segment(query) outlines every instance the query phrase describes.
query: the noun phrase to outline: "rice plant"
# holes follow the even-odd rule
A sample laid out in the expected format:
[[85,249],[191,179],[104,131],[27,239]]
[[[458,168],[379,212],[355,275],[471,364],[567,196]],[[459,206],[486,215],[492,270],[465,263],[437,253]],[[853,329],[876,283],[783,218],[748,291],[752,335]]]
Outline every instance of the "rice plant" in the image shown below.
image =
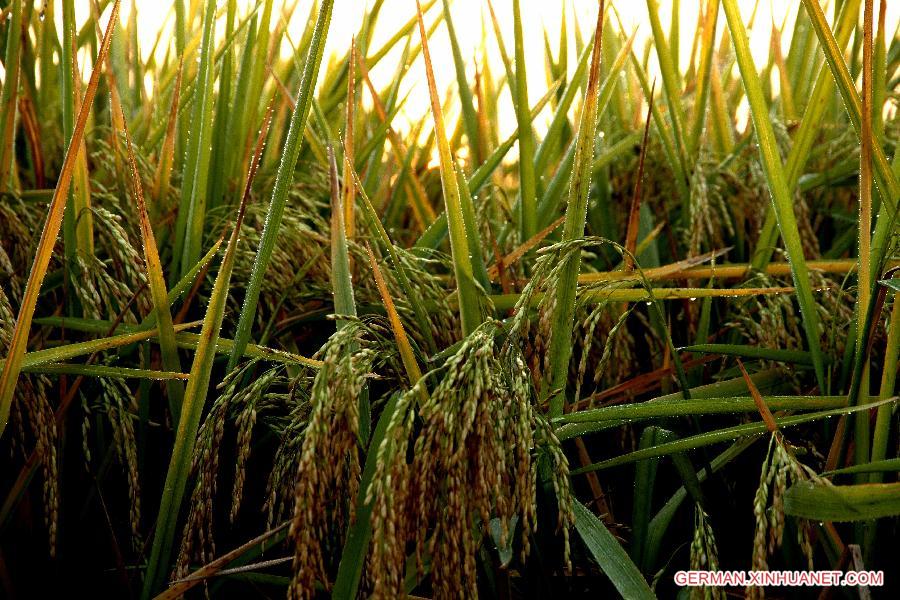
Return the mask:
[[351,598],[762,597],[850,593],[851,588],[679,587],[673,575],[684,570],[884,570],[886,585],[857,592],[895,598],[900,497],[897,380],[900,359],[900,11],[887,0],[792,0],[776,21],[757,0],[670,0],[533,3],[516,0],[237,1],[8,0],[0,3],[0,379],[0,596],[14,598],[80,594],[96,597]]

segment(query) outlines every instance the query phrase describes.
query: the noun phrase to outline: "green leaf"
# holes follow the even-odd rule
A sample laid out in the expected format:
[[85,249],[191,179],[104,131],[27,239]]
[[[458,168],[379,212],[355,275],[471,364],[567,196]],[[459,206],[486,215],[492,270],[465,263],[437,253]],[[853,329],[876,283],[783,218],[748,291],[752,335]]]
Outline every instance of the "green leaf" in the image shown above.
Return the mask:
[[804,329],[820,389],[826,389],[824,362],[820,344],[819,319],[793,205],[793,198],[788,186],[759,76],[751,54],[746,30],[736,0],[722,0],[722,6],[725,12],[741,76],[749,104],[762,163],[782,237],[785,244],[803,320]]
[[[895,392],[897,376],[897,369],[889,366],[900,364],[900,300],[895,296],[889,322],[883,365],[884,365],[880,385],[879,394],[881,398],[886,399],[894,396]],[[889,404],[878,409],[873,436],[871,454],[871,461],[879,461],[886,458],[894,424],[893,410]],[[880,476],[873,476],[872,483],[881,482]]]
[[521,15],[520,10],[520,0],[513,0],[514,47],[515,57],[515,78],[516,98],[515,105],[518,130],[519,154],[519,177],[521,220],[521,241],[529,240],[537,231],[537,215],[534,161],[535,143],[528,106],[527,78]]
[[[831,105],[834,89],[834,79],[829,76],[826,64],[822,63],[818,68],[814,86],[811,91],[799,126],[793,137],[791,148],[788,154],[785,169],[789,189],[794,190],[810,157],[821,128],[826,122],[823,117],[827,108]],[[778,232],[776,216],[771,207],[767,207],[766,217],[752,261],[754,268],[761,270],[765,268],[769,262],[776,245]],[[842,4],[836,27],[836,38],[840,48],[845,50],[858,20],[860,0],[848,0]],[[802,23],[808,23],[808,19],[803,18]],[[811,30],[806,31],[811,34]]]
[[[647,531],[646,549],[642,566],[644,572],[650,572],[654,570],[663,537],[682,502],[688,495],[686,488],[682,486],[672,495],[666,503],[656,514],[650,522]],[[711,473],[715,473],[728,464],[754,443],[757,438],[744,438],[736,442],[730,447],[709,462],[709,470],[705,467],[696,473],[698,482],[705,481]]]
[[[572,471],[572,474],[579,474],[613,467],[647,458],[669,455],[747,436],[756,436],[769,432],[766,423],[762,421],[725,428],[699,434],[668,443],[622,455]],[[847,408],[839,408],[796,416],[776,418],[775,421],[780,429],[827,418],[871,409],[896,400],[889,399]]]
[[[586,434],[617,427],[627,423],[650,419],[684,416],[698,416],[744,412],[754,413],[758,410],[753,398],[708,398],[688,399],[656,400],[633,404],[619,405],[568,413],[553,421],[561,426],[555,431],[561,441]],[[846,396],[769,396],[764,399],[771,410],[819,410],[837,408],[846,406]]]
[[[410,299],[414,298],[412,287],[405,267],[401,261],[396,248],[384,227],[364,187],[360,181],[357,173],[351,164],[350,171],[359,195],[363,202],[364,211],[369,225],[384,249],[388,252],[394,267],[399,283],[406,297]],[[436,351],[436,344],[433,337],[432,328],[421,303],[412,301],[411,305],[417,324],[427,343],[430,351]]]
[[436,86],[421,7],[417,1],[419,29],[422,43],[422,49],[431,104],[431,110],[440,162],[440,174],[450,237],[451,250],[458,295],[462,333],[465,337],[483,322],[482,301],[483,292],[479,290],[475,282],[466,229],[456,164],[447,139],[442,109]]
[[[653,458],[636,462],[635,470],[632,519],[632,531],[631,556],[638,565],[643,564],[643,558],[645,553],[647,532],[651,517],[653,494],[658,466],[659,458]],[[639,448],[645,448],[657,445],[672,433],[657,426],[649,426],[644,429],[639,440]]]
[[[336,315],[357,316],[355,303],[344,218],[344,212],[333,147],[329,146],[328,151],[331,194],[331,271],[332,289],[334,297],[334,307]],[[345,320],[338,319],[336,327],[340,328],[347,324]]]
[[[598,120],[598,100],[600,80],[601,45],[604,15],[604,2],[601,1],[597,21],[588,84],[582,109],[577,137],[573,171],[571,178],[562,241],[570,241],[583,237],[587,211],[587,205],[592,169],[593,150]],[[581,265],[580,256],[573,256],[563,265],[556,292],[555,308],[553,313],[549,349],[551,372],[549,378],[544,379],[540,397],[550,399],[550,416],[560,416],[564,402],[564,390],[568,372],[571,350],[577,281]]]
[[[213,244],[207,252],[169,291],[167,295],[167,301],[169,308],[188,292],[200,271],[206,268],[206,267],[218,253],[218,251],[224,238],[220,238]],[[157,314],[155,310],[147,315],[140,325],[148,329],[156,326]]]
[[895,279],[881,280],[878,282],[882,285],[896,292],[900,292],[900,279],[896,278]]
[[[660,9],[658,0],[647,0],[647,8],[655,47],[659,62],[667,105],[671,118],[677,158],[685,166],[684,133],[684,121],[683,108],[681,100],[681,77],[675,62],[676,50],[670,46],[663,31],[659,16]],[[672,41],[677,44],[677,39]]]
[[162,588],[168,569],[182,502],[194,456],[194,448],[202,414],[206,402],[220,330],[223,322],[237,246],[249,196],[249,190],[259,162],[260,154],[258,150],[251,160],[247,181],[232,232],[209,299],[183,402],[181,418],[178,423],[174,444],[164,486],[141,598],[147,600],[153,593]]
[[246,292],[235,336],[235,343],[228,365],[228,370],[233,370],[249,342],[264,278],[273,253],[301,147],[302,140],[311,106],[314,88],[321,62],[333,8],[334,0],[323,0],[317,18],[309,52],[306,58],[295,109],[292,114],[288,132],[275,180],[272,196]]
[[490,280],[483,259],[484,254],[481,244],[481,236],[479,230],[473,198],[469,191],[469,184],[463,171],[459,168],[456,173],[465,228],[469,251],[469,256],[472,263],[473,275],[482,290],[487,291],[491,289]]
[[656,597],[637,567],[632,561],[621,545],[598,518],[582,504],[576,500],[573,505],[575,516],[575,527],[593,557],[624,599],[628,600],[639,599],[652,599]]
[[15,139],[17,107],[17,100],[19,89],[21,68],[20,63],[22,32],[22,8],[25,3],[14,1],[7,5],[6,13],[8,17],[4,61],[5,73],[2,90],[0,94],[0,191],[7,192],[11,187],[11,176],[14,171]]
[[[653,111],[653,118],[656,129],[668,162],[675,175],[675,183],[681,200],[686,203],[690,196],[690,192],[687,184],[688,180],[682,156],[677,152],[673,134],[666,125],[666,120],[658,105],[654,102]],[[634,70],[644,94],[648,99],[651,94],[651,86],[644,67],[640,62],[636,54],[632,49],[631,56]]]
[[[233,106],[231,101],[232,95],[231,88],[236,78],[234,72],[234,52],[231,46],[224,48],[221,60],[221,69],[219,81],[218,99],[212,129],[212,146],[213,150],[209,170],[212,181],[209,196],[209,208],[213,209],[220,204],[224,196],[230,173],[227,167],[230,160],[228,137],[229,117]],[[234,33],[234,25],[237,8],[237,0],[227,0],[225,38],[230,38]]]
[[462,113],[463,123],[468,140],[468,147],[476,153],[473,157],[475,164],[479,164],[483,158],[477,155],[477,149],[481,147],[480,138],[472,92],[469,86],[469,82],[466,72],[466,68],[457,37],[455,27],[451,18],[449,0],[443,0],[442,4],[443,10],[443,17],[447,28],[456,75],[458,90],[458,99]]
[[863,473],[872,473],[895,472],[900,471],[900,458],[894,458],[875,461],[847,467],[826,472],[822,475],[832,476],[837,475]]
[[[122,330],[128,332],[119,335],[109,336],[104,338],[62,345],[26,353],[21,360],[21,365],[23,369],[61,361],[110,349],[117,348],[158,336],[158,329],[128,329],[122,326]],[[196,323],[180,324],[174,328],[176,332],[196,326]],[[70,318],[62,321],[69,322]],[[103,332],[109,331],[107,327]]]
[[[518,135],[517,128],[508,138],[497,147],[485,161],[473,172],[468,184],[469,193],[474,196],[487,184],[491,176],[500,165],[503,159],[516,142]],[[436,249],[446,236],[448,229],[446,212],[442,212],[426,230],[413,246],[418,247]],[[550,100],[558,87],[554,86],[532,107],[530,115],[533,121]]]
[[700,61],[698,69],[696,86],[698,90],[697,99],[693,108],[693,119],[690,126],[688,141],[688,151],[693,154],[699,151],[701,135],[708,116],[708,103],[710,88],[714,48],[716,37],[716,27],[718,22],[719,0],[710,0],[706,5],[705,12],[698,34],[701,40]]
[[784,509],[786,514],[817,521],[845,522],[852,521],[862,521],[900,515],[900,483],[847,485],[837,486],[824,482],[803,481],[793,485],[785,492]]
[[216,16],[216,0],[207,0],[204,16],[200,58],[197,75],[189,142],[186,158],[180,210],[177,216],[174,251],[174,264],[169,276],[174,280],[183,275],[200,257],[208,197],[209,167],[212,154],[212,124],[215,88],[214,68]]
[[543,139],[539,145],[535,154],[535,171],[539,176],[543,175],[551,159],[552,154],[562,140],[562,135],[569,121],[568,112],[578,92],[582,88],[587,72],[587,67],[591,52],[590,48],[584,49],[571,79],[566,86],[561,99],[557,103],[554,114]]
[[[844,107],[858,136],[862,137],[862,108],[860,96],[835,37],[828,25],[818,0],[802,0],[806,9],[842,98]],[[879,269],[890,245],[889,240],[895,225],[896,211],[900,197],[900,182],[891,168],[880,144],[874,143],[872,147],[872,155],[875,177],[880,193],[882,201],[871,242],[872,252],[871,264],[873,269]]]
[[[132,143],[126,126],[125,128],[127,153],[132,184],[132,191],[137,205],[148,285],[153,303],[159,337],[160,349],[163,366],[167,371],[181,372],[181,365],[175,341],[175,333],[162,266],[155,238],[144,198],[143,187],[139,173]],[[183,400],[184,387],[179,381],[169,380],[166,387],[173,423],[178,421]],[[121,117],[123,125],[126,123],[124,113]]]
[[53,363],[24,367],[22,372],[50,374],[61,374],[96,377],[146,379],[166,381],[188,379],[189,375],[184,373],[176,372],[149,370],[110,366],[81,364]]
[[209,386],[216,344],[224,315],[225,305],[234,259],[234,252],[243,215],[242,205],[234,231],[215,282],[203,324],[200,341],[196,351],[187,388],[185,392],[182,417],[179,421],[173,450],[166,478],[149,561],[144,581],[143,597],[148,598],[152,593],[161,588],[167,572],[182,498],[186,487],[198,429]]
[[62,222],[65,207],[80,146],[96,92],[105,58],[109,51],[113,31],[118,18],[120,0],[115,0],[110,17],[82,103],[60,172],[59,179],[48,208],[48,216],[40,236],[34,261],[29,274],[5,363],[0,376],[0,436],[7,424],[13,399],[13,395],[27,345],[30,328],[42,283],[46,275],[53,250]]
[[810,352],[755,347],[749,346],[725,344],[697,344],[680,348],[681,351],[699,353],[718,354],[739,357],[809,365],[813,364]]
[[[121,347],[140,341],[156,338],[159,332],[151,327],[120,324],[117,329],[125,333],[121,335],[81,342],[30,352],[24,355],[23,365],[43,364],[113,348]],[[245,348],[243,357],[260,359],[290,365],[299,365],[317,368],[321,367],[321,362],[292,353],[249,343]],[[109,321],[54,317],[35,318],[34,324],[60,327],[64,327],[71,330],[105,334],[113,324]],[[199,322],[175,325],[175,344],[182,349],[196,350],[200,342],[201,336],[183,331],[197,326]],[[216,353],[227,355],[231,353],[234,347],[233,339],[219,337],[215,346]]]
[[[77,256],[92,253],[93,246],[92,215],[90,208],[90,194],[84,137],[76,145],[78,155],[75,160],[73,179],[66,206],[63,224],[63,237],[66,262],[70,269],[74,270]],[[66,142],[72,140],[75,127],[76,114],[80,101],[81,76],[78,69],[77,55],[80,45],[76,37],[75,10],[73,0],[64,0],[63,5],[63,24],[60,56],[62,103],[62,130]],[[16,69],[11,69],[8,76],[11,80],[19,75],[15,71],[20,67],[7,58]],[[119,39],[114,35],[113,40]]]

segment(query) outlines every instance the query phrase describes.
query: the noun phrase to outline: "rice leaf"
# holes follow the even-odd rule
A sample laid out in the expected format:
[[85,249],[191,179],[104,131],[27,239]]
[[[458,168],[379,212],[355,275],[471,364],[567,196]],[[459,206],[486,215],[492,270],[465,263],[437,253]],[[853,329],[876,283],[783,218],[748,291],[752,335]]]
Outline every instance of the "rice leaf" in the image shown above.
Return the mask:
[[[646,402],[571,412],[554,420],[559,426],[556,432],[558,437],[562,440],[570,439],[587,434],[618,427],[625,424],[650,419],[689,416],[699,416],[757,411],[757,403],[753,398],[725,397],[706,397],[701,399],[687,399],[657,400]],[[772,410],[822,410],[846,406],[846,396],[765,396],[765,403]]]
[[121,367],[98,365],[80,364],[53,363],[44,365],[23,368],[23,372],[34,373],[41,373],[49,375],[57,375],[61,374],[83,376],[96,377],[146,379],[163,381],[184,380],[189,378],[188,374],[177,372],[136,369]]
[[[883,364],[885,365],[882,373],[879,390],[879,395],[883,400],[894,396],[896,390],[897,376],[897,368],[891,368],[890,365],[900,365],[900,303],[895,295],[891,312]],[[874,429],[871,453],[871,460],[875,462],[887,458],[893,420],[892,406],[886,405],[878,409]],[[872,477],[872,483],[880,483],[880,477]],[[897,279],[890,279],[895,284],[899,283]]]
[[178,107],[181,89],[183,70],[183,62],[179,67],[174,89],[167,122],[165,138],[160,153],[154,180],[154,188],[152,197],[155,201],[154,215],[158,215],[165,211],[167,207],[166,197],[169,191],[175,152],[177,127]]
[[[788,294],[796,292],[794,287],[774,287],[772,288],[731,288],[727,289],[711,288],[665,288],[639,289],[617,288],[591,290],[582,292],[582,297],[588,302],[645,302],[708,298],[731,298],[775,294]],[[507,310],[514,307],[520,298],[520,294],[496,294],[488,297],[497,310]],[[544,298],[544,293],[534,293],[531,298],[531,306],[537,305]]]
[[[137,206],[143,246],[148,285],[154,305],[163,367],[168,371],[181,372],[181,365],[175,341],[175,334],[162,266],[155,238],[144,198],[143,187],[139,173],[130,136],[123,115],[121,115],[126,141],[127,153],[133,193]],[[183,400],[184,388],[178,381],[169,380],[166,386],[173,421],[177,422]]]
[[249,341],[263,281],[273,252],[300,151],[303,136],[312,101],[314,86],[317,79],[333,8],[333,0],[323,0],[319,10],[308,54],[305,61],[296,106],[291,116],[290,125],[278,169],[268,211],[237,327],[233,352],[229,359],[228,370],[234,369]]
[[[592,166],[594,140],[596,136],[600,71],[600,55],[604,15],[604,1],[601,0],[597,21],[588,84],[585,94],[577,137],[574,167],[570,182],[565,224],[562,239],[567,242],[581,237],[584,232]],[[541,396],[550,399],[550,416],[559,416],[563,409],[565,386],[571,353],[572,329],[574,317],[577,280],[580,269],[580,257],[570,258],[562,271],[556,291],[555,308],[552,317],[549,352],[552,371],[548,379],[544,380]]]
[[592,556],[624,599],[652,599],[656,597],[637,567],[616,539],[596,516],[580,502],[575,501],[573,506],[575,514],[575,527]]
[[[873,84],[873,0],[865,0],[864,5],[863,30],[863,46],[862,103],[860,139],[858,253],[858,290],[856,302],[856,315],[857,323],[867,323],[873,293],[872,252],[872,207],[873,197],[872,182],[873,160],[872,156],[874,143],[872,118]],[[870,420],[867,415],[862,417],[858,415],[854,418],[855,432],[854,438],[855,462],[861,464],[870,461]],[[868,329],[864,327],[857,327],[857,354],[865,354]],[[851,402],[855,402],[856,398],[851,397]]]
[[414,353],[388,290],[386,283],[371,248],[367,244],[367,250],[372,271],[392,328],[403,364],[408,376],[410,385],[415,385],[422,377],[422,373],[416,360]]
[[[458,98],[462,112],[463,125],[468,139],[469,147],[475,149],[482,148],[481,143],[477,116],[475,111],[472,91],[470,87],[465,65],[457,36],[455,27],[451,17],[449,0],[442,0],[443,18],[446,25],[451,47],[451,51],[457,80]],[[474,164],[481,164],[484,158],[477,153],[473,156]]]
[[697,93],[688,140],[688,151],[692,156],[700,149],[700,139],[708,114],[708,103],[710,91],[713,66],[713,56],[716,33],[716,27],[718,22],[719,4],[718,0],[709,0],[702,11],[702,30],[697,31],[701,38],[700,61],[697,72],[697,81],[696,85]]
[[[224,238],[220,237],[210,248],[204,256],[179,280],[177,284],[170,289],[167,295],[167,303],[170,308],[181,298],[186,294],[191,286],[195,283],[195,279],[201,271],[205,272],[213,258],[217,255]],[[141,324],[144,328],[151,328],[155,326],[157,317],[155,310],[145,317]]]
[[22,37],[20,33],[22,29],[22,9],[23,3],[13,1],[8,7],[8,14],[6,44],[4,62],[5,75],[2,90],[0,94],[0,191],[8,191],[11,187],[11,178],[14,172],[14,152],[18,93],[19,89],[21,43]]
[[900,458],[887,459],[875,460],[871,462],[858,465],[854,465],[822,473],[823,476],[830,476],[847,474],[868,473],[880,473],[900,471]]
[[[659,458],[637,461],[635,468],[632,520],[632,541],[629,552],[636,565],[642,565],[645,552],[648,524],[650,524],[653,495]],[[661,443],[668,432],[656,426],[650,426],[643,429],[638,445],[639,449],[650,447]]]
[[900,514],[900,483],[844,485],[836,486],[826,482],[803,481],[795,484],[786,490],[784,498],[784,509],[786,514],[816,521],[845,522],[868,520],[894,516]]
[[[105,337],[98,339],[71,343],[26,353],[21,357],[21,368],[24,369],[51,363],[59,362],[105,350],[122,347],[158,336],[158,329],[137,330],[123,327],[126,333]],[[196,327],[199,323],[193,322],[175,326],[175,333]],[[93,330],[105,333],[109,330],[109,323],[104,321],[102,326],[98,326]],[[70,323],[72,319],[64,319],[62,323]],[[8,359],[3,363],[4,367],[8,363]],[[99,327],[105,327],[102,331]]]
[[208,188],[212,150],[212,134],[214,98],[214,65],[216,18],[216,0],[207,0],[203,21],[203,29],[199,63],[194,96],[189,141],[185,164],[181,203],[176,223],[174,253],[174,263],[169,273],[173,282],[201,257],[201,246],[208,202]]
[[[485,161],[474,171],[469,179],[468,186],[469,193],[474,196],[486,185],[518,138],[518,128],[508,138],[497,147]],[[414,246],[418,247],[436,249],[446,236],[448,229],[446,212],[441,212],[416,242]],[[530,115],[532,120],[536,118],[553,96],[556,89],[555,85],[532,107]]]
[[[860,97],[834,35],[829,27],[817,0],[802,0],[806,8],[838,89],[840,93],[848,116],[858,135],[862,138],[862,110]],[[870,262],[873,268],[879,268],[888,249],[892,229],[895,223],[895,214],[900,198],[900,182],[888,163],[883,150],[880,144],[873,144],[872,149],[873,170],[882,201],[871,243],[872,254]]]
[[[84,355],[101,350],[129,345],[139,341],[157,338],[157,332],[154,328],[147,329],[146,323],[142,326],[120,324],[118,330],[130,337],[106,338],[84,342],[79,342],[32,352],[25,354],[24,366],[28,366],[33,361],[44,363],[50,362],[63,354],[65,358]],[[293,353],[248,343],[243,357],[260,359],[290,365],[301,365],[316,368],[321,367],[322,362]],[[36,318],[34,324],[63,327],[76,331],[99,333],[107,333],[110,328],[111,322],[59,317]],[[175,325],[177,347],[194,351],[198,347],[200,336],[186,331],[202,324],[199,321]],[[219,337],[216,346],[216,353],[223,355],[229,355],[235,343],[229,338]]]
[[521,15],[520,10],[520,0],[513,0],[514,45],[515,53],[515,76],[516,98],[515,106],[518,129],[520,202],[521,214],[521,239],[526,240],[532,237],[537,231],[537,216],[534,159],[534,138],[528,106],[527,78]]
[[[383,247],[389,254],[401,287],[408,298],[413,298],[413,289],[408,276],[396,248],[384,227],[355,170],[350,166],[350,173],[361,199],[368,223]],[[437,351],[430,323],[420,302],[412,301],[411,306],[418,326],[426,341],[429,351],[433,353]]]
[[60,227],[80,145],[99,82],[101,71],[109,49],[120,6],[120,0],[115,0],[99,51],[97,60],[89,81],[65,156],[58,181],[48,208],[48,216],[38,241],[36,254],[29,275],[4,366],[0,378],[0,436],[8,421],[14,392],[27,344],[30,327],[41,286],[46,273]]
[[[80,254],[86,256],[93,256],[93,234],[90,187],[88,172],[86,146],[83,138],[79,143],[70,192],[70,197],[65,210],[63,225],[64,250],[68,269],[67,274],[76,272],[76,257]],[[63,34],[60,65],[63,71],[62,84],[63,103],[62,110],[63,133],[67,141],[72,139],[75,125],[75,120],[81,101],[81,73],[77,63],[77,52],[79,44],[75,36],[75,11],[71,0],[64,0],[63,5]]]
[[824,362],[820,343],[819,320],[794,210],[792,197],[789,189],[762,90],[760,80],[751,56],[745,26],[735,0],[723,0],[722,5],[726,15],[743,84],[747,95],[761,158],[781,233],[792,269],[792,274],[803,319],[803,324],[817,379],[820,389],[825,389]]
[[[668,443],[618,456],[571,472],[577,474],[614,467],[640,460],[694,449],[747,436],[758,436],[769,432],[767,424],[762,421],[725,428],[699,434]],[[776,418],[775,422],[780,429],[828,418],[871,409],[895,401],[894,399],[876,401],[852,407],[845,407],[794,416]]]
[[801,364],[812,365],[812,358],[810,353],[803,351],[763,348],[743,345],[721,344],[697,344],[680,348],[681,351],[727,355],[750,359],[756,359]]
[[[248,194],[244,193],[231,235],[211,293],[183,402],[181,418],[178,423],[175,440],[163,490],[150,556],[144,579],[142,598],[147,598],[162,588],[168,571],[178,518],[192,462],[197,434],[210,383],[213,361],[221,327],[235,258],[235,252],[245,212]],[[251,174],[259,162],[255,159],[251,167]]]
[[[331,241],[332,289],[334,296],[334,308],[337,315],[357,316],[356,305],[354,297],[344,217],[344,213],[333,148],[329,145],[328,150],[331,193]],[[341,328],[346,324],[346,320],[338,319],[336,327]]]
[[457,286],[462,332],[464,338],[483,321],[481,302],[482,293],[477,287],[475,282],[467,237],[457,174],[457,167],[452,156],[444,125],[443,114],[436,87],[421,6],[417,0],[418,20],[434,125],[435,136],[439,153],[441,178],[449,231],[452,255]]
[[[231,88],[234,82],[234,51],[230,44],[222,49],[220,60],[221,65],[218,94],[213,120],[211,126],[211,135],[212,151],[209,168],[209,176],[211,180],[208,196],[208,208],[213,209],[219,205],[224,198],[229,177],[228,165],[230,160],[226,157],[228,150],[228,138],[229,114],[233,109]],[[236,0],[228,0],[225,18],[225,39],[232,37],[234,33],[237,5]]]
[[[661,546],[662,539],[681,504],[688,495],[686,488],[681,486],[651,520],[648,529],[645,558],[642,566],[645,572],[653,572]],[[717,472],[736,458],[745,450],[750,447],[757,438],[745,438],[735,443],[709,462],[709,468],[703,468],[696,474],[698,481],[703,482],[713,473]]]
[[686,153],[684,145],[687,138],[685,134],[683,109],[681,99],[681,76],[676,63],[677,51],[677,40],[666,40],[659,17],[659,0],[647,0],[647,9],[654,41],[654,46],[658,57],[667,106],[672,123],[673,137],[678,158],[684,166]]

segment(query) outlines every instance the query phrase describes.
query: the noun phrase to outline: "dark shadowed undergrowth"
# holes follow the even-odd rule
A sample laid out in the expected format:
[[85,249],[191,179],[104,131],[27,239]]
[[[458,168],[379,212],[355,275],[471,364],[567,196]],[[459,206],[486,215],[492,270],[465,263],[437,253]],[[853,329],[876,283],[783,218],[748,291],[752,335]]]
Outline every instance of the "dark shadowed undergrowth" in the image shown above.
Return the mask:
[[[286,30],[296,1],[174,0],[171,35],[146,62],[137,44],[141,3],[120,21],[118,0],[92,0],[90,19],[76,23],[74,1],[7,0],[0,20],[3,73],[0,116],[0,597],[23,598],[76,593],[100,597],[382,598],[685,597],[765,596],[761,588],[676,588],[671,576],[682,569],[886,569],[885,598],[895,595],[900,492],[896,398],[900,342],[897,205],[900,198],[900,24],[886,19],[886,0],[796,1],[785,24],[754,22],[753,2],[702,0],[690,55],[679,55],[680,22],[661,23],[656,0],[647,0],[646,43],[623,29],[613,0],[598,3],[590,24],[562,15],[562,31],[546,31],[543,45],[523,39],[520,0],[512,2],[511,38],[486,0],[481,46],[460,46],[448,0],[403,4],[409,19],[383,47],[372,43],[383,0],[351,5],[362,27],[325,57],[335,0],[312,2],[302,36]],[[541,98],[527,87],[525,53],[544,52],[548,92]],[[401,116],[408,80],[429,91],[430,108],[407,123]],[[771,27],[772,46],[766,63],[753,62],[746,30]],[[437,87],[430,57],[448,51],[456,68],[447,90]],[[396,72],[382,90],[368,76],[375,67]],[[514,114],[516,129],[509,138],[499,129],[500,114]],[[436,31],[450,34],[447,49],[429,42]]]

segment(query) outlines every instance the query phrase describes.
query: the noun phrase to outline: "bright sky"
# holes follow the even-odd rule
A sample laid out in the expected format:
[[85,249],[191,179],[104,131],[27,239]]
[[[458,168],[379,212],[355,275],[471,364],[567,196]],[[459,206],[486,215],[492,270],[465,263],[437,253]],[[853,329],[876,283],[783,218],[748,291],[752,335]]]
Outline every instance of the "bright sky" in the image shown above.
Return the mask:
[[[573,17],[585,36],[594,28],[598,3],[590,0],[521,0],[530,101],[535,102],[548,89],[545,78],[543,31],[547,30],[553,50],[557,50],[563,4],[568,18],[570,41],[574,39]],[[495,75],[504,72],[490,24],[486,0],[451,0],[451,12],[463,55],[469,62],[476,53],[480,56],[483,21],[488,32],[487,41],[490,67]],[[137,5],[140,41],[144,52],[149,52],[161,27],[170,32],[174,17],[171,3],[160,0],[123,0],[122,18],[126,20],[133,5]],[[754,28],[751,32],[751,46],[758,63],[763,65],[768,55],[771,23],[782,24],[787,13],[792,20],[801,0],[759,0],[759,7]],[[360,5],[371,5],[372,0],[336,0],[325,57],[349,47],[351,38],[359,29],[362,13]],[[372,48],[378,48],[415,14],[415,0],[385,0],[376,26]],[[430,41],[439,89],[446,90],[455,84],[455,73],[446,30],[442,25]],[[422,63],[420,59],[411,66],[404,92],[410,92],[403,117],[417,121],[429,108]],[[637,0],[610,0],[628,30],[638,27],[636,47],[640,48],[651,34],[645,1]],[[680,5],[680,56],[688,57],[697,21],[699,0],[681,0]],[[513,28],[511,0],[492,0],[507,47],[512,52]],[[296,41],[301,36],[312,0],[299,0],[289,30]],[[374,69],[372,75],[375,85],[381,89],[391,78],[400,52],[400,48],[385,60],[383,67]],[[887,24],[892,33],[900,21],[900,0],[887,0]],[[501,136],[515,129],[515,117],[511,109],[500,115]],[[667,30],[672,10],[672,0],[658,0],[661,20]],[[747,20],[757,0],[738,0]],[[87,18],[88,2],[76,2],[80,22]],[[425,18],[429,24],[440,9],[440,0]],[[238,0],[239,5],[249,6],[256,0]],[[719,30],[725,26],[724,14],[720,13]],[[286,0],[276,0],[275,15],[280,14],[278,7]],[[654,52],[650,71],[656,70]],[[784,36],[785,52],[790,37]],[[572,70],[576,60],[569,59],[569,65]],[[291,52],[286,43],[282,53]]]

